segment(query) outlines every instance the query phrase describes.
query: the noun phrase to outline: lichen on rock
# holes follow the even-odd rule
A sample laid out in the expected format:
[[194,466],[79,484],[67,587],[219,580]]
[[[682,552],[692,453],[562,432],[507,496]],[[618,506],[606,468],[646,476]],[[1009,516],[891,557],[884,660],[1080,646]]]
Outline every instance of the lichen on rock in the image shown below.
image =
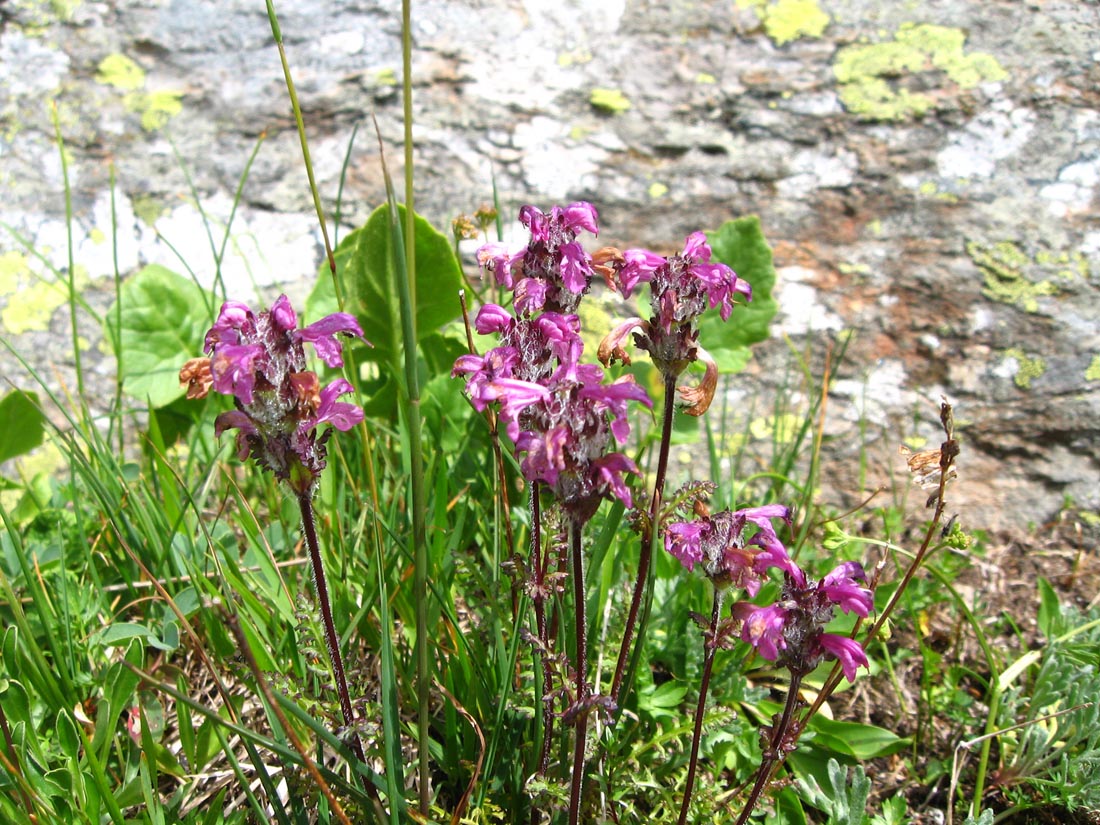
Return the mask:
[[924,116],[935,103],[936,97],[952,94],[952,89],[942,89],[937,96],[907,88],[906,77],[940,71],[959,90],[971,89],[982,83],[1004,80],[1008,74],[993,55],[981,52],[964,53],[966,35],[959,29],[931,24],[906,23],[901,25],[890,42],[851,45],[841,49],[834,60],[834,74],[840,85],[840,99],[850,112],[870,120],[901,121]]

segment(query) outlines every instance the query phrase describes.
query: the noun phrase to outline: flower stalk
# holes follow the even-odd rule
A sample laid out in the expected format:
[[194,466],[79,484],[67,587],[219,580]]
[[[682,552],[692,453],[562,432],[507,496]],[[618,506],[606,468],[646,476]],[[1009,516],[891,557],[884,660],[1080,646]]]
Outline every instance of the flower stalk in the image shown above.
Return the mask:
[[700,692],[695,716],[687,776],[685,782],[683,798],[677,825],[685,825],[687,819],[697,771],[699,751],[706,703],[716,650],[719,646],[719,629],[722,601],[722,591],[715,587],[710,626],[705,635],[704,652],[704,666],[699,688]]

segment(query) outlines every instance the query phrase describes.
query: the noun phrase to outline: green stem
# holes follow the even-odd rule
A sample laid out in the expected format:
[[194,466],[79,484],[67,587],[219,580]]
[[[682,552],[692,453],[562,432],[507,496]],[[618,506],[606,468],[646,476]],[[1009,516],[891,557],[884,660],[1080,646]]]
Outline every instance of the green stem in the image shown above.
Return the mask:
[[68,289],[72,345],[78,397],[83,404],[84,394],[84,385],[77,320],[76,278],[72,229],[73,218],[72,195],[68,171],[68,161],[61,132],[59,115],[56,103],[52,104],[51,111],[57,145],[60,157],[63,180],[66,218],[67,243]]
[[301,146],[312,198],[321,229],[327,258],[334,283],[336,278],[336,263],[328,235],[319,194],[316,184],[300,105],[292,78],[274,6],[273,0],[266,0],[266,6],[270,24],[279,54]]
[[579,825],[584,776],[587,723],[589,709],[585,706],[590,694],[587,678],[587,627],[584,571],[582,547],[582,524],[575,519],[571,519],[569,529],[574,589],[576,652],[575,658],[576,692],[574,703],[580,706],[575,725],[575,735],[569,813],[569,825]]
[[416,651],[417,673],[419,792],[420,813],[426,817],[429,813],[431,797],[429,751],[430,664],[427,645],[428,624],[427,615],[427,582],[429,561],[425,539],[426,502],[420,432],[421,428],[420,402],[416,366],[416,339],[415,319],[416,307],[415,216],[413,192],[413,169],[411,51],[411,0],[402,0],[402,35],[405,186],[404,267],[405,310],[402,315],[405,350],[405,366],[409,397],[409,419],[411,450],[412,512],[415,568],[414,585],[414,598],[416,605]]
[[[648,580],[654,545],[660,533],[659,519],[670,449],[674,409],[676,376],[666,374],[664,385],[664,400],[662,422],[662,431],[653,493],[651,497],[648,530],[642,535],[637,574],[634,590],[621,644],[610,694],[620,707],[625,703],[626,693],[622,686],[642,599]],[[639,639],[645,634],[643,626]]]
[[678,825],[685,825],[690,805],[698,764],[698,758],[706,703],[715,655],[718,645],[718,629],[721,611],[722,591],[715,588],[710,629],[705,641],[705,657],[699,697],[695,716],[692,743],[687,777],[685,783],[684,794],[678,821]]

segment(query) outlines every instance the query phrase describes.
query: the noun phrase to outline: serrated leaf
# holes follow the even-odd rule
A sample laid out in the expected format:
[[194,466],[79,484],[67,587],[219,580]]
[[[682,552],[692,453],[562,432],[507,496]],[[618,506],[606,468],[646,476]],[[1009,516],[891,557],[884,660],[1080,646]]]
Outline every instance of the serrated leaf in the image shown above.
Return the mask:
[[152,407],[160,408],[183,396],[185,391],[179,384],[179,370],[187,359],[201,354],[204,336],[211,323],[210,310],[214,299],[192,282],[162,266],[149,265],[122,284],[119,301],[105,313],[106,336],[109,341],[116,341],[115,324],[120,307],[121,322],[118,339],[122,352],[120,362],[124,392],[138,399],[149,401]]
[[[355,315],[363,327],[364,335],[374,346],[361,352],[363,359],[384,364],[400,373],[402,356],[400,304],[396,284],[388,210],[383,204],[374,211],[363,226],[346,236],[335,251],[337,274],[345,292],[345,310]],[[462,287],[462,272],[449,240],[422,217],[415,216],[416,292],[417,311],[416,324],[418,341],[434,333],[442,326],[461,315],[458,292]],[[324,264],[316,285],[306,303],[311,318],[337,310],[329,269]],[[398,206],[403,224],[405,207]]]
[[777,311],[777,305],[772,295],[776,277],[771,249],[764,237],[758,216],[746,216],[725,223],[715,231],[706,234],[713,252],[713,260],[725,263],[733,269],[739,278],[750,282],[753,292],[751,303],[735,307],[728,321],[724,322],[716,312],[708,312],[700,322],[700,344],[714,356],[721,372],[732,373],[741,371],[748,362],[750,345],[768,339],[770,323]]
[[39,406],[38,396],[34,393],[13,390],[0,399],[0,419],[3,423],[0,433],[0,463],[29,452],[42,443],[44,432],[44,416]]

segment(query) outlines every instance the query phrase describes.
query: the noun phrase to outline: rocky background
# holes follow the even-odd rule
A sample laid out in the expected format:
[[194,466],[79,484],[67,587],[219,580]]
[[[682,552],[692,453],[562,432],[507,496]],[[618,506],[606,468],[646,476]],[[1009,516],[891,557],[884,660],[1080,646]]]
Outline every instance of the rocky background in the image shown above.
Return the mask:
[[[543,206],[586,198],[600,209],[603,242],[673,251],[689,231],[755,212],[776,252],[780,309],[775,335],[730,392],[762,439],[780,425],[762,400],[790,358],[785,336],[820,364],[831,343],[854,331],[830,398],[823,494],[849,502],[904,471],[899,443],[937,445],[940,394],[953,401],[965,449],[952,502],[968,527],[1011,531],[1043,523],[1072,501],[1087,522],[1100,510],[1100,11],[1096,0],[698,0],[428,0],[413,3],[417,207],[439,227],[490,198],[494,179],[509,216],[525,201]],[[221,232],[252,152],[259,145],[235,216],[223,274],[240,297],[278,287],[303,296],[322,254],[280,65],[262,0],[0,0],[0,334],[60,383],[73,362],[64,293],[52,283],[68,266],[61,163],[54,138],[54,116],[65,141],[73,201],[77,269],[93,308],[109,304],[115,254],[123,274],[155,261],[209,283],[215,267],[204,216]],[[400,3],[396,0],[280,0],[276,6],[307,124],[320,189],[331,208],[355,127],[343,195],[343,235],[383,200],[381,170],[369,115],[377,115],[394,175],[400,175]],[[3,379],[28,384],[10,353],[0,351]],[[117,218],[117,249],[112,243],[111,174]],[[90,360],[99,331],[87,325]]]

